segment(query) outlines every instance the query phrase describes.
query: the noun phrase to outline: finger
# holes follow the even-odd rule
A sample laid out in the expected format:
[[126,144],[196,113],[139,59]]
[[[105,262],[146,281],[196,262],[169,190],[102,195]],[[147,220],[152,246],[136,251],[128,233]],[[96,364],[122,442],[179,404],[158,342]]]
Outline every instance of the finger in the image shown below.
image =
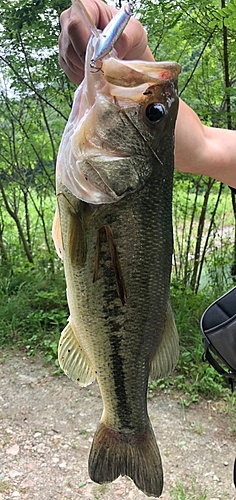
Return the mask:
[[[84,74],[84,58],[87,45],[91,32],[86,24],[82,15],[80,16],[78,10],[72,6],[61,14],[60,18],[62,29],[59,39],[59,63],[69,78],[76,84],[80,83]],[[153,60],[150,50],[147,47],[147,36],[141,24],[142,23],[132,17],[120,38],[117,42],[115,46],[119,58],[132,59],[137,59],[141,58],[145,60]],[[85,6],[98,29],[103,30],[117,11],[116,9],[110,7],[100,0],[86,0]]]
[[[73,47],[76,54],[81,58],[81,53],[85,53],[89,37],[91,36],[91,32],[83,17],[78,10],[78,9],[73,6],[61,14],[60,20],[63,33],[67,34],[69,40]],[[104,29],[116,11],[117,10],[108,6],[100,0],[86,0],[85,5],[87,10],[96,27],[101,30]],[[65,52],[68,47],[64,47]],[[64,39],[63,43],[67,41]]]
[[[91,33],[84,19],[83,15],[79,13],[78,9],[73,6],[61,14],[60,20],[62,29],[62,35],[64,35],[60,40],[60,53],[63,59],[67,62],[71,55],[77,54],[79,59],[82,59],[80,54],[85,53],[89,37],[90,37]],[[145,50],[147,43],[147,39],[146,34],[140,22],[132,18],[117,43],[115,47],[120,58],[128,57],[127,56],[130,51],[130,57],[133,55],[138,58]],[[103,31],[113,16],[117,13],[117,9],[110,7],[100,0],[86,0],[85,5],[87,11],[97,28]],[[70,49],[70,44],[74,47],[74,53]],[[75,59],[72,64],[76,64]],[[80,68],[80,63],[77,64]]]
[[74,83],[78,84],[82,81],[84,74],[84,63],[86,47],[91,33],[81,17],[79,16],[79,12],[71,7],[63,12],[60,17],[61,31],[59,38],[59,63],[69,79]]
[[[73,59],[73,57],[64,59],[60,54],[58,58],[59,59],[59,63],[61,67],[67,76],[72,82],[76,84],[80,84],[84,76],[84,67],[82,63],[81,61],[81,68],[78,64],[78,56],[75,54],[76,63],[74,65],[71,59]],[[71,52],[73,50],[72,46],[71,48]]]
[[84,55],[76,53],[72,44],[68,36],[63,33],[61,33],[58,40],[59,46],[59,54],[58,59],[60,65],[65,72],[68,77],[75,83],[79,83],[83,77],[84,69]]
[[137,19],[131,18],[128,24],[123,33],[117,42],[115,46],[118,53],[119,58],[124,59],[139,59],[145,51],[147,47],[147,37],[146,33],[141,24]]

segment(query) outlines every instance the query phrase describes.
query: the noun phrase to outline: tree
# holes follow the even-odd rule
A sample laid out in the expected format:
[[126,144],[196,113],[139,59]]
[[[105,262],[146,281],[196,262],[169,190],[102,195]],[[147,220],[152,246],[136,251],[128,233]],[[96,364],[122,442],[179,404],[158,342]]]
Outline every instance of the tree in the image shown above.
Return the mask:
[[[182,64],[182,73],[179,78],[179,94],[197,113],[202,121],[207,125],[225,128],[235,128],[235,121],[236,115],[232,111],[235,107],[235,79],[236,75],[235,58],[235,50],[236,6],[233,1],[204,2],[162,0],[157,3],[151,0],[146,0],[142,2],[141,15],[141,20],[147,26],[149,37],[150,44],[157,60],[175,60]],[[222,210],[229,190],[211,179],[175,173],[175,177],[174,214],[175,251],[174,258],[174,268],[176,277],[197,292],[201,282],[202,273],[212,258],[214,260],[216,252],[219,258],[219,247],[223,248],[221,263],[221,276],[227,276],[223,271],[228,265],[228,259],[236,261],[236,246],[231,240],[230,251],[230,256],[225,254],[225,245],[229,249],[228,238],[222,238],[216,233],[226,215],[228,225],[228,215]],[[233,211],[236,213],[233,194]],[[231,215],[231,222],[232,228],[234,223]],[[224,235],[224,231],[221,227],[221,234]],[[181,191],[181,198],[177,195]],[[152,30],[148,28],[151,24]]]
[[[21,0],[10,3],[3,0],[0,11],[3,21],[2,30],[3,48],[0,54],[0,67],[2,75],[2,87],[0,97],[1,109],[0,128],[0,191],[2,196],[0,201],[2,213],[8,214],[13,221],[27,259],[32,264],[40,243],[35,236],[35,228],[40,224],[41,232],[47,251],[50,256],[52,244],[47,219],[47,211],[52,221],[52,206],[48,202],[48,198],[55,196],[54,177],[58,146],[70,109],[73,97],[73,87],[59,68],[57,42],[59,31],[59,12],[66,7],[65,2],[52,2],[36,1],[31,3]],[[6,259],[8,248],[1,244],[2,256]],[[3,232],[7,226],[1,225],[1,240],[4,241]]]
[[[1,95],[0,142],[0,176],[2,196],[0,202],[0,250],[3,260],[9,256],[9,244],[3,239],[9,215],[18,234],[28,260],[33,262],[43,238],[46,251],[51,256],[50,226],[52,218],[52,204],[48,200],[54,196],[54,175],[58,146],[72,104],[74,87],[59,68],[57,41],[60,28],[59,15],[69,4],[63,0],[35,0],[30,3],[26,0],[16,0],[12,2],[2,0],[0,10],[2,25],[2,48],[0,52],[1,71],[3,80]],[[206,125],[235,128],[235,85],[236,79],[235,54],[236,0],[218,0],[195,2],[191,0],[144,0],[137,7],[137,15],[147,28],[150,46],[157,60],[175,60],[183,65],[179,81],[179,94],[197,113]],[[225,270],[224,261],[236,260],[236,245],[230,245],[224,238],[224,220],[227,219],[227,225],[233,225],[235,220],[229,220],[227,197],[228,189],[208,178],[176,174],[174,196],[174,221],[175,243],[174,266],[176,278],[197,291],[199,287],[204,267],[215,268],[210,264],[216,255],[215,248],[221,248],[221,266]],[[217,233],[220,225],[222,238]],[[235,201],[233,197],[235,214]]]

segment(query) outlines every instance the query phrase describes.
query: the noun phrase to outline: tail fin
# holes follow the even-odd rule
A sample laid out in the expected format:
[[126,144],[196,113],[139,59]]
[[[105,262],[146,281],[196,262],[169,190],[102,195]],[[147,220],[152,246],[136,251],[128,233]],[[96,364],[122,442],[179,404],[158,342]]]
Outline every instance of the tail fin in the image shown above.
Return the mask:
[[132,478],[137,487],[141,490],[148,496],[153,496],[158,497],[161,495],[163,486],[163,474],[161,458],[153,430],[150,423],[148,423],[145,433],[141,435],[136,435],[117,432],[107,427],[105,424],[101,423],[96,432],[92,445],[89,458],[89,475],[92,480],[100,484],[113,481],[120,475],[126,475]]

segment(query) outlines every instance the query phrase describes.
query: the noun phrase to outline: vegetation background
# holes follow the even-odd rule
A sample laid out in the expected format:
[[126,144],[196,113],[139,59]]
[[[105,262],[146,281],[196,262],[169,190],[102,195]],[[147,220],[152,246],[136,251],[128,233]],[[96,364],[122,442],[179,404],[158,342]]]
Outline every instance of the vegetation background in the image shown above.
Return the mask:
[[[69,0],[1,0],[0,11],[1,26],[0,75],[0,245],[1,274],[0,285],[0,343],[5,346],[23,348],[28,355],[43,351],[46,361],[54,360],[57,368],[57,346],[60,332],[65,326],[68,314],[65,293],[65,285],[62,266],[56,255],[51,237],[51,227],[56,203],[54,183],[54,174],[58,148],[64,127],[70,111],[75,87],[65,76],[58,63],[59,14],[70,5]],[[202,359],[203,350],[199,322],[202,313],[211,302],[233,286],[236,273],[236,207],[235,196],[228,187],[212,179],[175,172],[173,211],[175,243],[171,292],[181,343],[181,357],[175,376],[151,385],[149,395],[154,395],[157,386],[169,391],[173,387],[184,391],[186,404],[198,400],[200,394],[213,397],[229,397],[222,381]],[[236,0],[143,0],[136,5],[136,14],[147,29],[150,46],[157,60],[175,60],[183,66],[179,81],[179,94],[197,113],[206,125],[235,129],[236,73]]]

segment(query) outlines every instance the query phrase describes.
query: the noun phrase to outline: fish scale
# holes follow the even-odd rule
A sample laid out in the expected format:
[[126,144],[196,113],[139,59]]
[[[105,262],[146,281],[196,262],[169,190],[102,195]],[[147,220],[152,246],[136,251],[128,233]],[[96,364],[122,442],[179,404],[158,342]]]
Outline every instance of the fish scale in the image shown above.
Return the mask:
[[[87,233],[87,257],[85,266],[78,272],[76,267],[73,277],[67,276],[67,266],[64,258],[67,283],[72,281],[76,284],[74,293],[76,297],[74,305],[71,309],[71,316],[80,315],[78,334],[85,352],[89,352],[89,358],[95,367],[99,385],[109,418],[108,424],[120,429],[124,426],[143,433],[147,424],[146,399],[147,382],[149,373],[149,361],[157,347],[157,324],[159,331],[163,330],[169,291],[169,280],[172,249],[171,226],[171,218],[165,207],[171,203],[171,182],[173,162],[168,171],[164,173],[168,180],[160,190],[160,167],[156,170],[143,190],[113,205],[90,208],[89,220],[86,225],[86,210],[84,216]],[[93,284],[94,258],[98,228],[106,224],[112,228],[119,255],[127,289],[127,304],[123,306],[117,294],[116,284],[112,268],[106,266],[110,259],[107,250],[105,266],[101,258],[100,267],[101,277]],[[70,195],[69,199],[76,212],[80,213],[86,205]],[[64,197],[59,197],[59,207],[62,220],[67,201]],[[106,332],[107,337],[108,355],[104,360],[106,342],[99,332]],[[158,246],[153,245],[155,240],[160,241],[162,258],[157,259]],[[94,335],[96,339],[92,354],[90,343]],[[127,422],[132,414],[132,425]],[[140,350],[144,359],[140,362]],[[106,408],[107,401],[109,401],[108,412]],[[123,356],[120,355],[121,343]],[[68,214],[66,218],[68,225]],[[132,370],[130,366],[132,359]],[[117,358],[119,362],[116,366]]]

